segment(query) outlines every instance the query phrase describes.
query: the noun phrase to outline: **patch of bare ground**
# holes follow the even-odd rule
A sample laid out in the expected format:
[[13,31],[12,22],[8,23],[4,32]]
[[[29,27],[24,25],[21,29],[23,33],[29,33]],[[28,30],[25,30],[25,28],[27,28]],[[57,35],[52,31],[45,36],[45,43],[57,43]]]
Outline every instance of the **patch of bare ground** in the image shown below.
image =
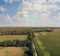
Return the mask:
[[0,50],[0,56],[24,56],[24,50],[20,47],[6,47]]

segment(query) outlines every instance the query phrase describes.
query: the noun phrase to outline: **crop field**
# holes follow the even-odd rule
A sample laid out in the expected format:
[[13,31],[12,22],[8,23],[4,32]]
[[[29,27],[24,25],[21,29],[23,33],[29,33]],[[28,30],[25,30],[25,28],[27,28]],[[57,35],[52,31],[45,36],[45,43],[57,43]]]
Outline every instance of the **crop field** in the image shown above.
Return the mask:
[[[60,29],[57,29],[52,32],[41,32],[36,35],[35,33],[35,42],[37,50],[37,52],[40,52],[40,54],[38,55],[43,56],[60,56]],[[37,47],[38,47],[38,48],[37,49]]]
[[24,56],[24,49],[20,47],[3,47],[5,48],[1,47],[0,48],[0,56]]
[[[32,55],[37,56],[60,56],[60,29],[54,29],[54,31],[52,27],[52,30],[51,30],[47,28],[35,28],[37,29],[33,28],[6,28],[8,29],[4,28],[0,28],[0,56],[34,56]],[[34,48],[33,45],[32,44],[34,44]]]
[[0,36],[0,41],[12,40],[16,39],[21,40],[23,41],[27,39],[27,35],[2,35],[4,36]]

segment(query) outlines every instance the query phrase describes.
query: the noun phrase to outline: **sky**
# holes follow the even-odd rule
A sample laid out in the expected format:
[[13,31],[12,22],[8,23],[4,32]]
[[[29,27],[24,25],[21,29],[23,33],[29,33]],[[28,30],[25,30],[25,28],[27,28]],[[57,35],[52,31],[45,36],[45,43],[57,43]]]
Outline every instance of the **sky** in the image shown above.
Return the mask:
[[60,27],[60,0],[0,0],[0,27],[3,26],[1,27],[6,27],[6,26],[10,27],[13,26],[14,28],[14,26],[18,27],[16,26],[21,27],[21,26],[26,27]]

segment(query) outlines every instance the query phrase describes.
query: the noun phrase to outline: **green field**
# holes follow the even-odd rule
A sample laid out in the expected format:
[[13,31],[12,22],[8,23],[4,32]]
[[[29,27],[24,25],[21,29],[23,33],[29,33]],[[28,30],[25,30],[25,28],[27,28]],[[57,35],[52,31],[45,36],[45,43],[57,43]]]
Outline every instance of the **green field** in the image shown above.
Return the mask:
[[[35,41],[36,47],[37,49],[39,53],[40,51],[40,56],[60,56],[60,29],[56,29],[58,30],[54,30],[53,32],[42,32],[38,33],[38,36],[35,36]],[[39,48],[37,48],[37,47],[38,47]]]
[[2,35],[4,36],[0,36],[0,41],[12,40],[19,39],[17,40],[22,40],[23,41],[27,39],[27,35]]

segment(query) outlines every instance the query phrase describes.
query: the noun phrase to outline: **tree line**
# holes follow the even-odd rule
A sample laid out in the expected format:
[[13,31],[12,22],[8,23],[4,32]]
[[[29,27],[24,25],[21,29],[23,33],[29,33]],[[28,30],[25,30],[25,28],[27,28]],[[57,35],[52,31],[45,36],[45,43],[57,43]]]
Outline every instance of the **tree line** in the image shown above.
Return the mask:
[[34,35],[33,32],[28,32],[28,34],[27,39],[23,41],[22,40],[14,39],[16,40],[11,40],[1,41],[0,44],[1,47],[26,47],[30,49],[26,51],[25,52],[26,56],[33,56],[33,51],[32,44]]
[[0,31],[0,34],[1,36],[6,35],[28,35],[28,31],[27,30],[23,31],[24,30],[20,31],[14,30],[11,31],[7,30],[5,31]]

